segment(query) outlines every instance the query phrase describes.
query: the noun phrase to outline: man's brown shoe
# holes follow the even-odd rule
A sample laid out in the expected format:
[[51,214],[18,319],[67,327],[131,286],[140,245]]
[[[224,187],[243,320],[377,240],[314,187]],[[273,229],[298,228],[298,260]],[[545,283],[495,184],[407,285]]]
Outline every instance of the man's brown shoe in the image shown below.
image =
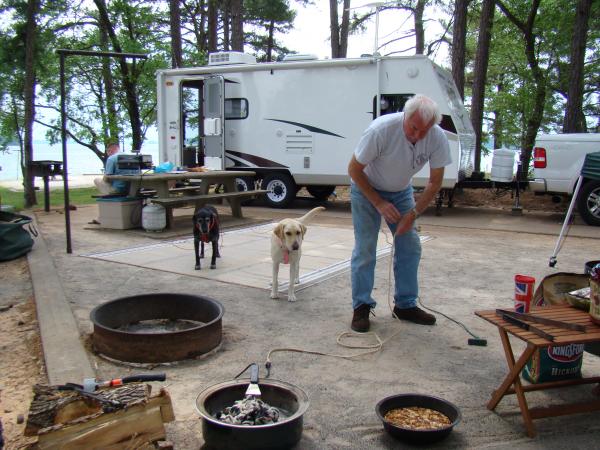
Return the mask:
[[369,331],[370,326],[369,315],[371,311],[371,306],[367,304],[362,304],[354,310],[353,316],[351,324],[351,329],[354,331],[363,333]]
[[417,324],[426,325],[435,325],[436,319],[434,315],[428,313],[417,307],[414,307],[405,309],[401,309],[395,306],[393,311],[395,316],[399,319],[409,321]]

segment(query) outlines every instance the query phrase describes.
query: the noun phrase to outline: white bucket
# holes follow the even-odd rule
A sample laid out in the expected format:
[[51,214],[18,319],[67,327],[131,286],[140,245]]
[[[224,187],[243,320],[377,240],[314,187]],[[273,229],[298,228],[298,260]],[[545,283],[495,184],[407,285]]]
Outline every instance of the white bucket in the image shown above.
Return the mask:
[[513,150],[501,149],[495,149],[493,153],[491,173],[490,179],[493,181],[505,182],[509,182],[513,180],[514,171],[515,153]]
[[160,205],[156,204],[147,204],[142,210],[142,227],[147,231],[162,231],[166,226],[166,212],[164,207]]

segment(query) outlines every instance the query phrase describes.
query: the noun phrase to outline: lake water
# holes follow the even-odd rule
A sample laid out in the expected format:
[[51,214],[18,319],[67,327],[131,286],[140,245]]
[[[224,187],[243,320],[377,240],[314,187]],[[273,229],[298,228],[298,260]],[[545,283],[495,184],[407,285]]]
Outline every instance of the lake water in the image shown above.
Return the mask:
[[[103,168],[103,164],[93,152],[87,148],[76,143],[69,142],[67,146],[67,153],[68,171],[70,175],[100,174]],[[7,152],[0,152],[0,180],[8,181],[19,180],[23,178],[20,165],[21,158],[17,147],[9,147]],[[62,143],[51,145],[44,141],[34,141],[33,160],[45,160],[62,161]],[[151,154],[154,165],[159,163],[158,152],[158,142],[146,141],[143,145],[142,154]]]

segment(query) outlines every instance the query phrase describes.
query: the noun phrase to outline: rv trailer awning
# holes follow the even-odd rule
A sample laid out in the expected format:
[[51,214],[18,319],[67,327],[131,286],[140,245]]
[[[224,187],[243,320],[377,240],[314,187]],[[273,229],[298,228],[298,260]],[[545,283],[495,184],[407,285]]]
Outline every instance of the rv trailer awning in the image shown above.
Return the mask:
[[584,163],[581,170],[581,175],[586,178],[596,179],[600,180],[600,152],[596,152],[592,153],[588,153],[585,158]]

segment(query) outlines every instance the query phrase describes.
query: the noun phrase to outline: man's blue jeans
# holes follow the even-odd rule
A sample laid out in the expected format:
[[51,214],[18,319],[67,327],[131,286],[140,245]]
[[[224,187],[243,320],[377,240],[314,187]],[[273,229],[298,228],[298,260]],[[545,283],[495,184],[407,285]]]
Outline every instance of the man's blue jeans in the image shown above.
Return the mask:
[[[374,284],[377,245],[381,223],[381,215],[354,183],[351,187],[351,205],[355,242],[351,262],[352,302],[353,310],[364,303],[373,307],[377,304],[371,295]],[[401,309],[410,308],[416,306],[418,294],[418,270],[421,254],[421,246],[418,234],[414,228],[404,234],[394,237],[394,277],[395,285],[394,304]],[[382,198],[395,205],[399,212],[403,214],[410,211],[415,206],[412,185],[400,192],[377,191]],[[387,223],[393,237],[397,225]]]

